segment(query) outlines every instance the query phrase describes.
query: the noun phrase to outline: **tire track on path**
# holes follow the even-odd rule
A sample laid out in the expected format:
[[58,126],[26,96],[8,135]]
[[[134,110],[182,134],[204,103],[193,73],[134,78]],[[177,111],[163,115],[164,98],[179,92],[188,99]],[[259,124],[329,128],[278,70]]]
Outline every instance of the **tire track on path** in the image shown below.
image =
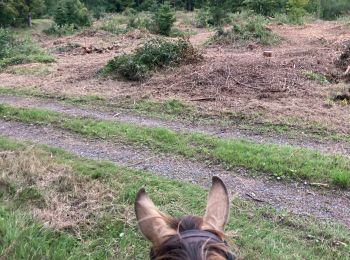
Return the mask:
[[15,96],[0,95],[0,103],[6,104],[19,107],[36,108],[40,108],[79,117],[87,117],[95,119],[108,120],[118,122],[134,124],[139,126],[167,128],[178,132],[201,133],[212,135],[222,138],[244,139],[259,143],[267,143],[281,145],[289,145],[298,146],[311,149],[316,150],[322,153],[331,154],[341,154],[346,156],[350,156],[350,143],[322,140],[312,140],[303,135],[297,138],[288,138],[288,136],[275,134],[270,136],[255,134],[252,132],[238,130],[232,126],[231,127],[196,125],[190,123],[186,123],[173,121],[167,121],[149,118],[143,116],[137,115],[123,111],[105,112],[96,110],[96,108],[82,108],[56,101],[33,98],[27,98]]
[[246,199],[253,199],[259,203],[269,204],[279,210],[284,209],[299,215],[310,215],[320,219],[324,219],[341,223],[350,228],[350,191],[330,190],[325,190],[315,189],[303,184],[294,182],[288,184],[269,179],[263,176],[254,178],[249,176],[247,171],[240,169],[229,171],[224,170],[219,166],[214,165],[210,166],[176,156],[171,156],[164,154],[156,154],[151,152],[146,149],[137,149],[131,146],[123,145],[117,142],[83,138],[77,135],[49,127],[24,124],[17,122],[9,122],[0,120],[0,135],[17,139],[17,140],[26,141],[58,147],[82,157],[91,158],[101,160],[108,160],[120,165],[136,169],[149,171],[157,175],[192,183],[205,187],[209,182],[208,180],[214,175],[220,176],[231,191]]

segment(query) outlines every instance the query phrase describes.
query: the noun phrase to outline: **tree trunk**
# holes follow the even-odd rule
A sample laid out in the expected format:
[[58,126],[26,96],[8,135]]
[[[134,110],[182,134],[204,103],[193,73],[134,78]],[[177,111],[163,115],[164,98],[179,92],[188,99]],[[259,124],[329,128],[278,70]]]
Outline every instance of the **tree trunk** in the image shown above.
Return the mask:
[[33,13],[29,12],[28,17],[28,22],[27,20],[28,26],[28,27],[32,27],[32,14]]

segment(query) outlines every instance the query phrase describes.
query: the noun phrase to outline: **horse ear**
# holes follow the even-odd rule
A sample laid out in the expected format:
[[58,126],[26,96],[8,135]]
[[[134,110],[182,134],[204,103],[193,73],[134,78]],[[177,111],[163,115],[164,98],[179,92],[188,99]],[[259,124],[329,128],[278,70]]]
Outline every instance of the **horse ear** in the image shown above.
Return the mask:
[[204,223],[203,228],[208,229],[215,229],[224,232],[224,227],[228,220],[229,214],[229,197],[227,189],[225,185],[222,180],[218,177],[214,176],[212,179],[212,186],[209,193],[207,205],[206,212],[203,219]]
[[138,192],[135,203],[135,211],[139,226],[141,231],[146,238],[152,242],[154,246],[158,246],[162,244],[168,237],[176,234],[176,230],[169,227],[169,224],[171,219],[167,216],[159,211],[154,204],[147,194],[145,189],[141,188]]

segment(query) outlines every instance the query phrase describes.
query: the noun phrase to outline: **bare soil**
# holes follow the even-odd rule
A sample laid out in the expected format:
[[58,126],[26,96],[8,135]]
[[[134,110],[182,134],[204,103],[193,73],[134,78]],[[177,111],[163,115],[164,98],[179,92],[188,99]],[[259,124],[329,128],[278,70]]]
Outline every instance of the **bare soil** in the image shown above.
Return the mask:
[[[57,62],[49,66],[50,71],[49,75],[17,75],[7,71],[0,73],[1,85],[14,87],[35,86],[43,90],[72,94],[96,94],[108,97],[131,97],[137,99],[144,97],[149,97],[162,100],[172,98],[184,100],[193,104],[210,113],[221,111],[254,115],[259,122],[291,122],[304,125],[317,125],[343,133],[348,134],[350,130],[350,106],[342,105],[331,101],[331,93],[339,87],[335,84],[343,71],[335,66],[335,61],[340,55],[350,36],[350,30],[340,22],[317,22],[303,26],[271,26],[272,30],[284,39],[280,45],[267,48],[256,46],[252,49],[216,46],[203,48],[205,60],[198,64],[193,64],[160,72],[145,82],[135,83],[99,78],[98,71],[113,57],[122,53],[132,51],[151,35],[139,31],[135,31],[123,36],[117,36],[97,31],[87,31],[77,35],[55,39],[48,37],[39,37],[42,45],[55,54]],[[325,75],[335,83],[324,85],[306,78],[305,70]],[[197,34],[189,38],[194,45],[199,46],[214,33],[199,29]],[[95,51],[89,54],[83,51],[81,47],[103,49],[101,53]],[[273,50],[273,58],[266,58],[262,54],[265,49]],[[210,101],[204,102],[192,100],[210,97]],[[71,46],[83,46],[75,48]]]
[[223,170],[220,166],[210,165],[205,165],[201,163],[184,159],[179,157],[155,154],[144,149],[141,150],[109,141],[87,139],[59,130],[48,127],[43,127],[12,122],[0,121],[0,135],[11,137],[21,140],[50,145],[64,149],[80,156],[97,159],[109,160],[118,164],[137,169],[147,170],[157,175],[179,180],[194,183],[206,187],[208,181],[213,175],[220,176],[225,182],[232,194],[237,194],[241,197],[254,200],[258,203],[268,204],[277,209],[286,210],[295,214],[315,216],[320,219],[341,223],[350,228],[350,195],[349,191],[329,190],[316,189],[300,183],[284,183],[262,177],[251,177],[248,172],[242,169],[236,169],[232,171]]

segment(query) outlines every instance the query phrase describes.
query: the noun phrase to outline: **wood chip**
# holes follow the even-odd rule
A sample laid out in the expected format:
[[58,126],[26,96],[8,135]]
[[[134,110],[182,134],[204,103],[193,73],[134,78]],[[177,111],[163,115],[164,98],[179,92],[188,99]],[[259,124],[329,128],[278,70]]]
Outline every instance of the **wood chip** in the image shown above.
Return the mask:
[[311,186],[323,187],[328,188],[329,186],[329,184],[323,183],[310,183]]
[[214,101],[217,99],[214,97],[206,97],[202,98],[192,99],[189,101]]

